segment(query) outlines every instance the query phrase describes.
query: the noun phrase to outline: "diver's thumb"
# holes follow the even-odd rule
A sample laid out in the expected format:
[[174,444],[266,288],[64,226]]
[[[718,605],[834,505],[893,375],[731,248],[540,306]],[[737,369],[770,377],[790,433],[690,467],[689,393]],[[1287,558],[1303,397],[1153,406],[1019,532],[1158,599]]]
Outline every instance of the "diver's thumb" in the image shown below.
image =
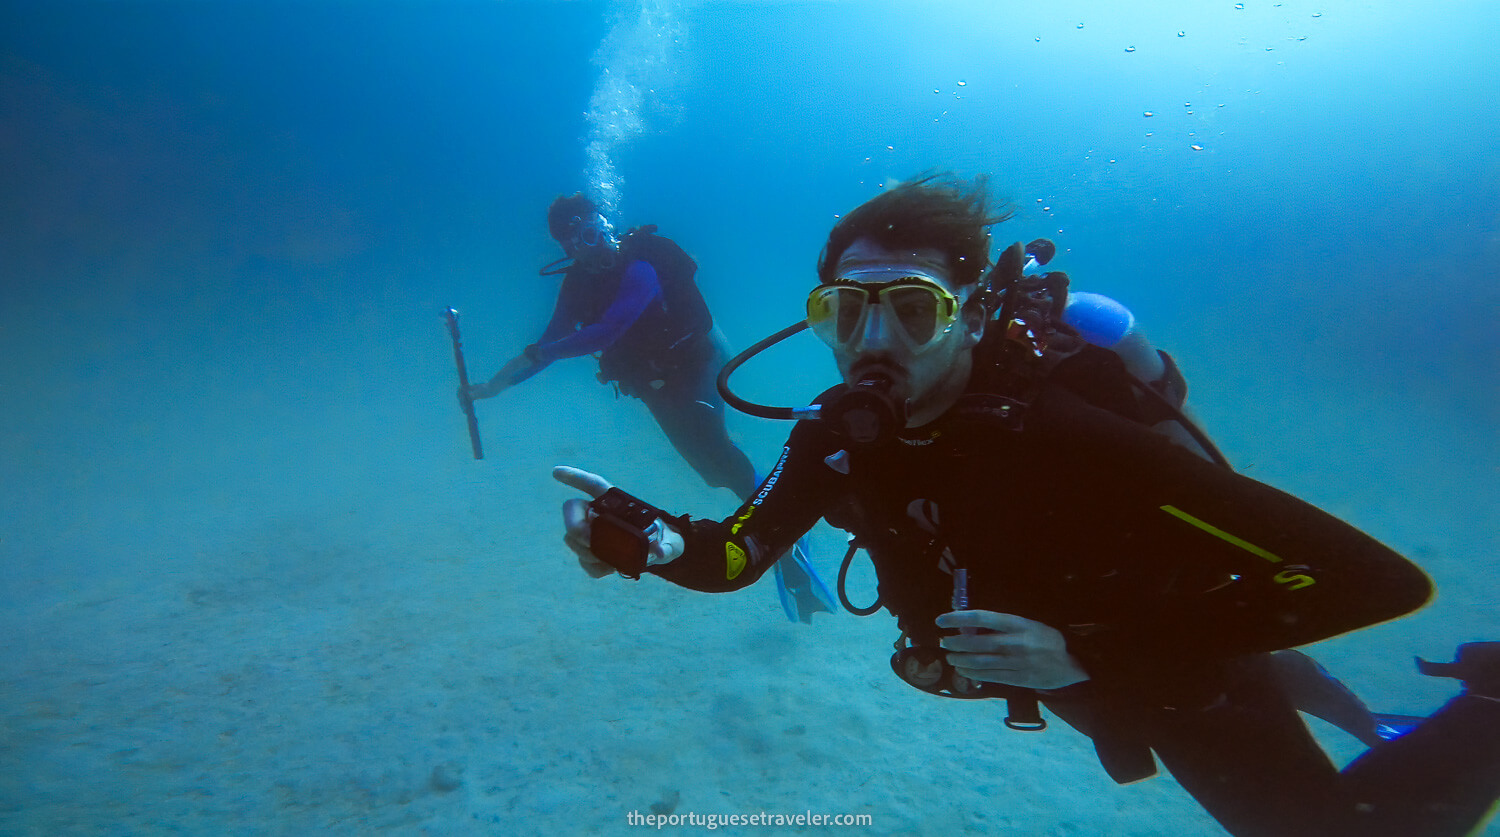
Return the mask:
[[602,495],[612,487],[611,483],[600,475],[569,466],[556,466],[552,471],[553,477],[563,484],[580,491],[595,499]]

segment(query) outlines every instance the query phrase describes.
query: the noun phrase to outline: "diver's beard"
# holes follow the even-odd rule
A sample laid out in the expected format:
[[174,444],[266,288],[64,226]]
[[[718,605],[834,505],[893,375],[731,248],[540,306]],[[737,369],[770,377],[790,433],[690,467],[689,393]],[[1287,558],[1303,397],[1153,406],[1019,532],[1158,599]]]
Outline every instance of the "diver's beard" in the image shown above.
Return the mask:
[[972,369],[972,355],[967,352],[960,352],[948,360],[946,367],[947,373],[920,394],[908,401],[909,427],[919,427],[939,418],[954,404],[967,388]]

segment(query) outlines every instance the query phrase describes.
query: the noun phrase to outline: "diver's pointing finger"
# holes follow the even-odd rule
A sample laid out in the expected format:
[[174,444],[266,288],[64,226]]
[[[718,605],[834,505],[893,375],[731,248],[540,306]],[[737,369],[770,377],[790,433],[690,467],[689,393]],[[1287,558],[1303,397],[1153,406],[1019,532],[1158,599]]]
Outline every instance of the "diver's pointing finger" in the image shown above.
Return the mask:
[[596,499],[612,487],[611,483],[599,475],[569,466],[558,466],[553,469],[552,474],[556,480],[570,487],[583,492]]

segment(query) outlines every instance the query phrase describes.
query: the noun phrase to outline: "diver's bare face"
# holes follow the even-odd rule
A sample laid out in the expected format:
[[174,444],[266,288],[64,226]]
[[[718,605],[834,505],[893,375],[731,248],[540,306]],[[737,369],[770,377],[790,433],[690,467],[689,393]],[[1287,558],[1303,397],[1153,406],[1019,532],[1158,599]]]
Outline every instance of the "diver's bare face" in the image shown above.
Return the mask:
[[[929,423],[948,409],[965,389],[972,366],[972,350],[983,331],[983,316],[961,316],[958,323],[917,354],[890,329],[897,327],[872,311],[858,340],[834,348],[834,359],[846,385],[873,376],[884,376],[892,382],[892,394],[907,401],[909,426],[916,427]],[[842,253],[834,272],[837,281],[861,284],[877,284],[915,275],[928,280],[964,301],[968,294],[953,284],[946,253],[930,248],[900,251],[889,250],[870,239],[860,238]]]

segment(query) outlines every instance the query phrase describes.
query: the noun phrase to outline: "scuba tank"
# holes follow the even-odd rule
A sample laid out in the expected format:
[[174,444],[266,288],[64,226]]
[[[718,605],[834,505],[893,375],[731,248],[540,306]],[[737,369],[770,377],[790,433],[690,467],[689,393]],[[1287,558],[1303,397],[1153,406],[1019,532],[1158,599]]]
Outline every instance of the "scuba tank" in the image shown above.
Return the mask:
[[1138,327],[1132,312],[1119,302],[1098,293],[1078,292],[1069,295],[1063,311],[1063,321],[1075,329],[1082,338],[1093,345],[1110,350],[1119,355],[1132,375],[1141,380],[1150,383],[1161,380],[1166,367],[1158,353]]
[[1170,409],[1156,411],[1160,418],[1151,424],[1152,429],[1202,457],[1225,464],[1222,456],[1188,417],[1186,380],[1170,356],[1155,348],[1141,330],[1132,312],[1120,302],[1100,294],[1081,292],[1069,295],[1061,319],[1090,344],[1109,350],[1119,357],[1133,380],[1144,385],[1141,390],[1157,407]]

